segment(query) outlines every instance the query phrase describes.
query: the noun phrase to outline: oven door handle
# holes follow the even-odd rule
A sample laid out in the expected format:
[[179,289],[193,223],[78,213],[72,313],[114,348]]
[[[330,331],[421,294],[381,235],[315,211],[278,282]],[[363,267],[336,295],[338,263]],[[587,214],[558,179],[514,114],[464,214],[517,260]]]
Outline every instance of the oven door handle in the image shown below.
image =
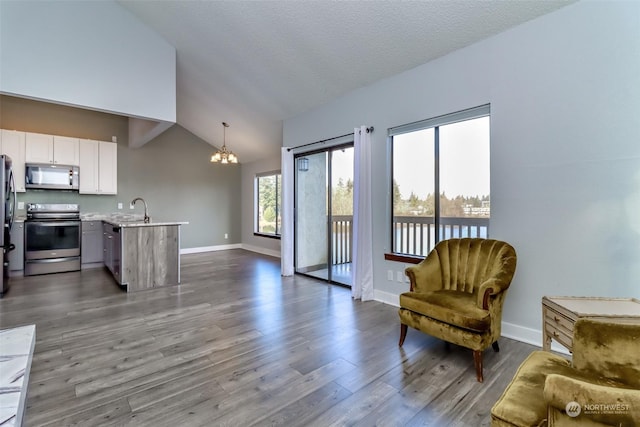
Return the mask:
[[49,222],[45,222],[27,221],[26,224],[28,226],[40,226],[49,227],[72,226],[80,226],[82,222],[78,221],[63,221]]

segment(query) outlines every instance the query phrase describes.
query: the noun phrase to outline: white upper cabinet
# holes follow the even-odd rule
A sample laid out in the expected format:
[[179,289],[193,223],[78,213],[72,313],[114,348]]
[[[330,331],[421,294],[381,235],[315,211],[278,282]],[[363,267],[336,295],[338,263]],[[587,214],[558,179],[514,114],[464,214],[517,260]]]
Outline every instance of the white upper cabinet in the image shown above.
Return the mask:
[[0,153],[7,155],[12,159],[12,166],[16,189],[17,192],[25,192],[25,132],[6,130],[2,129],[0,133]]
[[74,138],[59,136],[53,136],[53,163],[55,164],[79,166],[79,138]]
[[79,166],[79,139],[75,138],[34,133],[27,132],[25,144],[25,159],[26,163],[40,163],[49,164],[72,165]]
[[79,146],[79,160],[80,164],[79,181],[79,194],[98,194],[98,149],[99,141],[89,140],[81,140]]
[[44,134],[33,133],[27,132],[25,135],[25,163],[53,163],[53,136]]
[[117,194],[117,144],[106,142],[100,142],[99,147],[99,185],[98,187],[100,194]]
[[80,176],[79,190],[80,194],[102,194],[104,195],[117,194],[117,144],[108,142],[91,140],[81,140],[79,146]]

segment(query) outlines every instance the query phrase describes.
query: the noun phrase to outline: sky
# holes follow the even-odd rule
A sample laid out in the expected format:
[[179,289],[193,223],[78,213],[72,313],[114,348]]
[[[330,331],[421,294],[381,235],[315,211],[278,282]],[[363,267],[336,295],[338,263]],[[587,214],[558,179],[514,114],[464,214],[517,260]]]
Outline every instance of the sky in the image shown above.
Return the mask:
[[[490,194],[490,171],[489,142],[490,138],[489,117],[477,118],[440,127],[440,189],[450,198],[460,195],[467,196],[480,196]],[[394,136],[394,176],[399,186],[403,198],[408,198],[412,192],[422,199],[434,191],[433,167],[434,163],[434,128]]]
[[343,150],[337,150],[333,151],[332,162],[332,174],[333,186],[337,186],[339,179],[342,178],[344,184],[346,184],[348,179],[353,180],[354,158],[354,148],[350,147]]

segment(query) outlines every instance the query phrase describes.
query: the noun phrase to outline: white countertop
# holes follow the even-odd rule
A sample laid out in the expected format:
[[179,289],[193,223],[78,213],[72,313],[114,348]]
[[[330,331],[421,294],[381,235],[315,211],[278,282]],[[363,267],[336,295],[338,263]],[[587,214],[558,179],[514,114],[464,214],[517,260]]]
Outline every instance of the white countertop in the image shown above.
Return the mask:
[[5,427],[9,426],[14,427],[22,424],[26,398],[29,372],[35,344],[35,324],[21,327],[0,330],[0,426]]

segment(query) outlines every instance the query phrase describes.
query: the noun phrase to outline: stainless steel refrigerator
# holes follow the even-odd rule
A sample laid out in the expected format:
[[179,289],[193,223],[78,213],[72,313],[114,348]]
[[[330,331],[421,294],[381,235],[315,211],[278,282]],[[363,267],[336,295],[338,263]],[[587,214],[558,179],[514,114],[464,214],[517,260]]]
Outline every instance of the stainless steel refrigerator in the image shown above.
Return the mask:
[[0,217],[3,218],[3,229],[0,235],[0,246],[2,249],[2,273],[0,276],[0,298],[9,290],[8,270],[9,272],[8,260],[9,252],[16,248],[11,242],[10,235],[14,220],[16,200],[15,182],[13,174],[11,157],[4,155],[0,155],[0,183],[0,194],[2,202],[0,205]]

